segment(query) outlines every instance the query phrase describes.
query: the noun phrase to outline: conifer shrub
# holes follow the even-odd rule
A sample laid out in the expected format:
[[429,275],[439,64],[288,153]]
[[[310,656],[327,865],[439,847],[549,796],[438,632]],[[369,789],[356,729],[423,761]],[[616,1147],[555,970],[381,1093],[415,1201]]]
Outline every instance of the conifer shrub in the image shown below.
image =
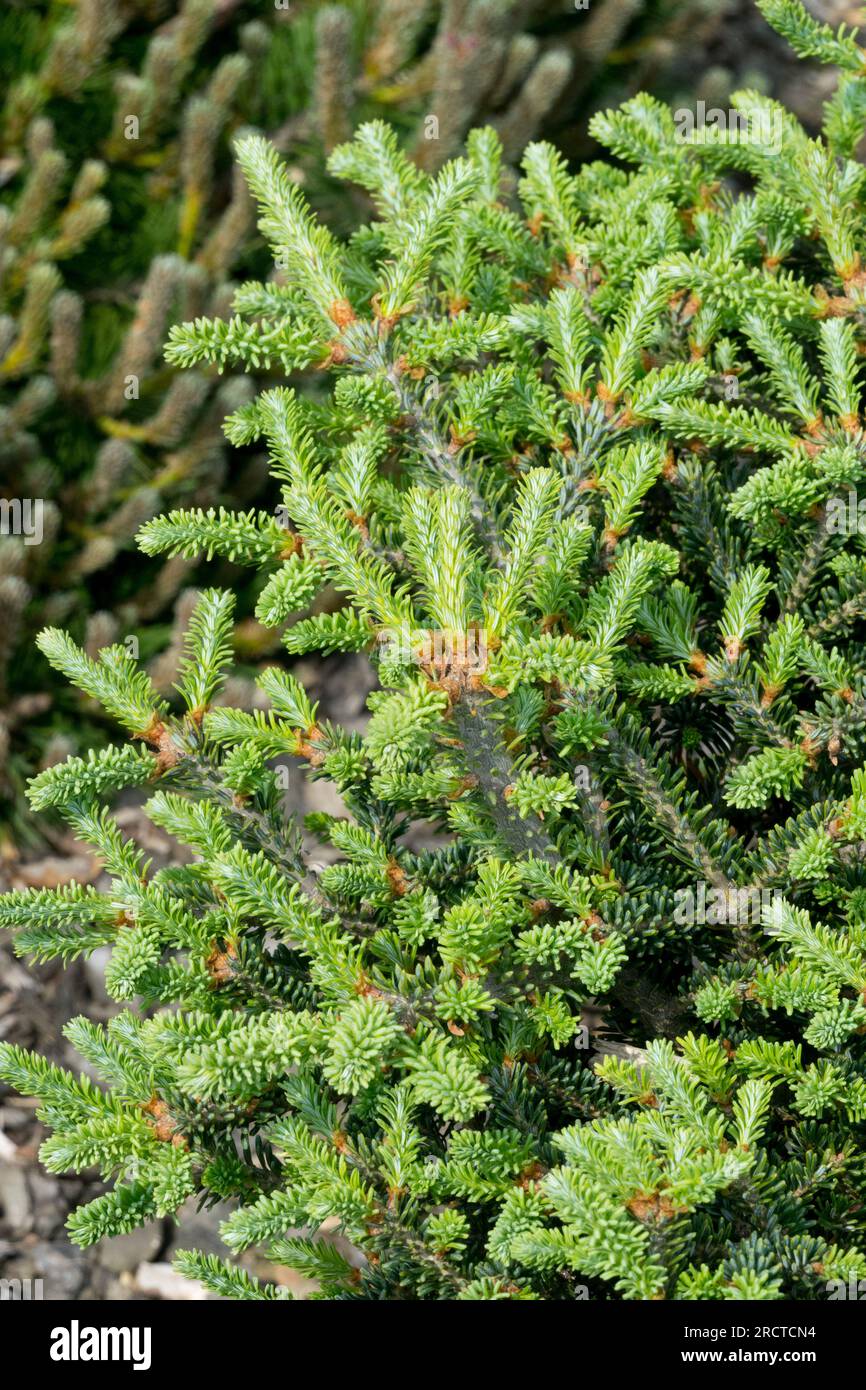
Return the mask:
[[[174,365],[254,366],[262,353],[319,376],[314,394],[270,387],[225,422],[231,444],[265,444],[283,497],[277,514],[180,509],[147,522],[139,537],[146,555],[226,555],[259,573],[258,618],[279,631],[287,654],[366,651],[379,676],[363,737],[333,725],[281,659],[260,674],[266,713],[220,706],[220,685],[232,663],[233,594],[206,589],[190,622],[176,705],[163,701],[122,645],[89,657],[58,628],[38,638],[45,658],[118,721],[125,741],[42,772],[29,786],[32,805],[57,810],[102,860],[111,886],[25,891],[0,899],[0,917],[23,955],[69,959],[109,945],[108,990],[125,1007],[105,1028],[74,1018],[66,1035],[107,1087],[0,1044],[0,1077],[40,1101],[49,1170],[100,1168],[110,1190],[72,1215],[69,1234],[82,1245],[177,1211],[189,1197],[230,1202],[225,1261],[189,1250],[179,1267],[228,1298],[287,1297],[232,1262],[251,1246],[315,1279],[330,1299],[822,1299],[832,1281],[865,1277],[863,1132],[866,1115],[866,688],[862,656],[866,570],[857,496],[866,465],[860,414],[865,171],[852,157],[866,126],[866,56],[849,34],[817,25],[795,0],[763,0],[761,10],[798,50],[842,70],[818,139],[757,92],[738,93],[739,124],[682,138],[668,110],[645,95],[594,119],[593,133],[613,154],[572,174],[551,145],[528,146],[518,189],[508,188],[494,132],[474,129],[465,154],[431,177],[409,162],[388,126],[370,122],[331,154],[330,170],[368,192],[374,213],[344,242],[316,220],[271,145],[252,135],[236,147],[280,274],[242,287],[232,319],[198,319],[172,330],[167,356]],[[147,815],[189,851],[189,862],[155,872],[110,815],[110,796],[132,786],[147,792]],[[338,857],[323,868],[281,806],[281,770],[334,785],[346,814],[309,816],[306,828]],[[325,584],[343,596],[338,610],[303,616]]]
[[[472,121],[498,107],[512,154],[537,129],[570,76],[571,60],[566,50],[521,29],[543,6],[449,4],[439,9],[417,0],[354,0],[342,5],[253,3],[249,0],[78,0],[69,6],[10,3],[0,16],[0,498],[5,507],[0,538],[0,837],[7,858],[35,832],[23,795],[26,775],[70,752],[81,752],[96,733],[89,708],[57,682],[47,686],[31,640],[41,625],[70,623],[86,649],[133,638],[148,661],[170,642],[156,674],[171,677],[171,608],[182,617],[193,576],[184,560],[143,568],[133,546],[138,526],[168,506],[269,505],[266,463],[259,453],[230,459],[221,430],[222,418],[254,394],[255,382],[246,373],[175,372],[160,359],[165,333],[176,318],[229,313],[237,281],[267,270],[267,261],[252,245],[253,207],[240,172],[232,169],[231,140],[244,126],[273,131],[292,152],[293,177],[344,226],[355,217],[354,201],[324,173],[324,155],[364,117],[386,110],[430,168],[455,151]],[[564,15],[565,31],[588,25],[588,14]],[[595,71],[619,32],[613,24],[607,47],[596,43]],[[253,650],[260,633],[248,625],[245,638]],[[461,53],[454,63],[454,29],[461,30]],[[256,378],[267,380],[268,362],[260,360]],[[435,131],[421,120],[436,110]]]
[[[706,0],[644,6],[637,0],[601,0],[564,9],[559,0],[347,0],[338,4],[275,0],[78,0],[59,6],[12,0],[0,18],[0,508],[0,630],[0,847],[6,860],[37,839],[45,824],[27,812],[26,776],[108,735],[89,704],[45,675],[30,638],[43,625],[68,625],[89,653],[110,642],[137,643],[160,691],[172,685],[177,632],[188,611],[192,584],[233,581],[228,565],[196,571],[181,557],[157,569],[141,565],[133,539],[140,524],[169,507],[270,506],[272,494],[262,453],[229,453],[220,422],[282,368],[263,355],[250,372],[177,371],[159,356],[168,325],[179,318],[229,315],[237,283],[268,271],[262,248],[253,244],[253,207],[240,171],[232,168],[231,142],[244,127],[272,132],[311,201],[341,231],[351,230],[358,213],[355,191],[327,176],[324,157],[362,121],[386,114],[414,159],[429,172],[459,150],[471,124],[494,120],[508,160],[548,126],[565,135],[585,132],[585,117],[610,89],[636,91],[643,71],[662,81],[685,28],[704,50],[722,15],[705,14]],[[240,647],[251,659],[261,654],[269,635],[249,622],[247,594],[237,591]]]

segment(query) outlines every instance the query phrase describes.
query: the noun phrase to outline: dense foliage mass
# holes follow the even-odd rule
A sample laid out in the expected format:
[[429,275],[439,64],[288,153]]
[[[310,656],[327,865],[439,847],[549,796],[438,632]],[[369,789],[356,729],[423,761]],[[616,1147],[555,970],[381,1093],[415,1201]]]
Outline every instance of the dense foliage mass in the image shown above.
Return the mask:
[[[242,129],[268,130],[291,155],[292,176],[342,229],[354,225],[358,205],[351,189],[328,178],[324,158],[361,120],[386,113],[418,160],[432,170],[457,150],[472,122],[496,118],[509,157],[514,157],[557,106],[571,113],[632,20],[656,32],[671,19],[668,0],[643,21],[629,5],[594,3],[592,14],[537,0],[529,4],[476,0],[352,0],[330,5],[311,0],[263,5],[254,0],[77,0],[59,5],[13,0],[0,14],[0,507],[0,600],[0,848],[7,859],[36,831],[23,794],[26,776],[101,737],[91,706],[46,676],[31,637],[42,625],[68,624],[88,651],[134,637],[160,691],[172,687],[178,631],[189,611],[189,585],[204,579],[186,559],[143,565],[133,546],[136,529],[169,506],[267,505],[272,495],[262,452],[231,453],[221,432],[222,418],[253,396],[257,383],[245,370],[177,372],[160,355],[169,323],[200,314],[225,315],[238,281],[268,271],[265,251],[254,243],[254,208],[240,171],[232,168],[232,140]],[[244,655],[259,656],[269,635],[247,623]],[[572,81],[575,43],[581,46],[581,81]],[[204,583],[232,579],[226,566],[205,575]],[[238,617],[248,617],[247,594],[238,593]]]
[[[268,388],[226,421],[231,443],[265,442],[284,497],[278,513],[177,510],[146,523],[139,540],[148,555],[223,555],[261,570],[258,619],[280,630],[287,653],[367,651],[379,674],[364,737],[331,725],[281,661],[260,674],[267,713],[219,705],[220,682],[231,661],[232,594],[205,590],[189,628],[175,713],[121,645],[91,658],[56,628],[38,639],[45,657],[123,726],[128,742],[40,773],[29,789],[34,806],[57,809],[103,860],[110,887],[17,892],[0,901],[21,953],[69,958],[109,944],[108,989],[131,1006],[103,1029],[79,1017],[67,1037],[110,1086],[106,1091],[7,1045],[0,1049],[0,1076],[39,1101],[53,1131],[42,1156],[53,1171],[99,1166],[115,1186],[72,1216],[71,1236],[84,1244],[178,1209],[191,1194],[236,1204],[222,1234],[231,1253],[257,1244],[337,1299],[766,1299],[827,1297],[828,1281],[865,1277],[862,1138],[866,1111],[866,684],[862,656],[866,569],[857,498],[866,470],[861,418],[866,172],[852,157],[866,126],[866,56],[851,37],[810,22],[796,0],[762,0],[761,10],[801,51],[842,69],[819,139],[754,91],[738,94],[739,128],[681,134],[665,107],[645,96],[596,118],[593,133],[616,157],[572,173],[549,144],[530,144],[514,191],[491,129],[473,130],[465,154],[431,177],[409,162],[386,125],[370,122],[331,154],[331,171],[368,191],[376,213],[343,244],[317,222],[272,147],[253,135],[236,148],[279,270],[271,281],[242,286],[231,319],[198,319],[171,332],[172,363],[316,370],[329,384],[314,397]],[[288,763],[335,784],[346,814],[307,819],[337,859],[313,870],[280,801]],[[147,787],[149,817],[187,847],[190,862],[154,873],[105,808],[112,792]],[[188,1252],[181,1267],[232,1298],[283,1296],[226,1262]],[[327,1236],[336,1224],[358,1254],[348,1258]],[[326,585],[341,599],[304,616]]]

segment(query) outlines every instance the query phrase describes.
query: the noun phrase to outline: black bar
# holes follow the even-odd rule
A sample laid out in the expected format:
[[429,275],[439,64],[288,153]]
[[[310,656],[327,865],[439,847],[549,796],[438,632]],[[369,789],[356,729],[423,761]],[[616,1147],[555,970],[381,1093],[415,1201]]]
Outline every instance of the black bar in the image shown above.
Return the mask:
[[313,1373],[308,1362],[314,1358],[324,1379],[337,1363],[347,1376],[388,1359],[402,1336],[417,1328],[428,1341],[416,1345],[417,1366],[457,1371],[465,1385],[466,1357],[481,1356],[489,1373],[490,1359],[513,1355],[516,1346],[539,1366],[572,1365],[576,1386],[590,1363],[598,1362],[611,1378],[625,1371],[645,1378],[676,1371],[699,1382],[708,1371],[760,1370],[770,1383],[775,1375],[803,1369],[825,1376],[840,1360],[859,1365],[866,1322],[858,1302],[866,1300],[866,1286],[860,1294],[817,1302],[709,1302],[395,1303],[301,1301],[292,1306],[285,1303],[128,1301],[124,1303],[0,1301],[0,1337],[7,1355],[15,1345],[25,1348],[29,1368],[47,1376],[117,1374],[219,1376],[223,1385],[233,1372],[247,1377],[272,1365],[291,1378]]

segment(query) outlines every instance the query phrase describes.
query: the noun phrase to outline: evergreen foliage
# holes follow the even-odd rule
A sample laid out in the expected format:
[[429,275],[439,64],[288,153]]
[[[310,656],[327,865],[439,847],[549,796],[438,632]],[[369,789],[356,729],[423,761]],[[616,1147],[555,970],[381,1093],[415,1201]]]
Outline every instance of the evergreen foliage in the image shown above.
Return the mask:
[[[325,157],[361,121],[386,114],[419,166],[432,171],[459,149],[472,122],[494,119],[509,160],[543,127],[578,132],[612,82],[634,89],[646,67],[658,77],[670,60],[673,38],[695,17],[707,29],[719,21],[703,13],[705,0],[662,0],[645,9],[637,0],[593,0],[592,8],[568,10],[554,0],[345,0],[260,4],[242,0],[79,0],[61,5],[11,0],[0,16],[0,453],[0,506],[38,499],[40,544],[28,543],[4,510],[0,543],[0,840],[7,858],[37,831],[23,797],[26,775],[107,734],[94,726],[94,707],[45,679],[30,638],[42,625],[69,625],[91,655],[110,642],[138,642],[162,690],[170,689],[193,584],[234,581],[224,565],[196,575],[183,555],[156,570],[138,563],[132,540],[140,524],[166,509],[271,504],[266,462],[257,450],[230,459],[221,432],[221,419],[253,396],[249,367],[259,379],[301,368],[304,345],[278,328],[267,336],[230,315],[250,308],[248,279],[268,269],[251,236],[253,209],[240,168],[232,170],[231,141],[241,128],[266,129],[292,158],[289,174],[346,234],[357,220],[357,196],[325,171]],[[206,352],[201,341],[193,373],[166,366],[159,353],[170,322],[207,315],[215,326]],[[269,634],[248,621],[243,632],[248,656],[267,655]],[[304,602],[304,578],[282,603]],[[242,592],[238,616],[245,621],[250,605]]]
[[[527,147],[518,194],[508,188],[496,132],[474,129],[465,154],[431,175],[410,162],[387,125],[368,122],[331,154],[331,168],[369,191],[376,213],[346,241],[319,223],[266,139],[246,135],[236,148],[280,272],[272,283],[245,286],[235,321],[193,320],[171,331],[168,360],[256,363],[261,339],[279,343],[283,370],[317,364],[316,392],[269,386],[225,422],[232,445],[264,445],[283,493],[279,535],[269,514],[177,510],[146,522],[139,539],[150,556],[226,550],[261,574],[260,615],[291,653],[366,650],[379,676],[364,737],[332,725],[279,661],[259,676],[269,708],[251,713],[218,704],[231,656],[232,597],[206,590],[190,622],[178,704],[168,705],[122,647],[90,657],[55,629],[39,639],[46,657],[118,720],[130,741],[40,774],[30,796],[59,810],[104,863],[110,887],[9,894],[0,907],[22,953],[70,958],[111,941],[108,990],[130,1006],[103,1028],[74,1019],[68,1036],[108,1089],[0,1044],[0,1077],[40,1101],[50,1169],[98,1167],[114,1187],[73,1215],[70,1234],[83,1245],[178,1209],[191,1194],[235,1204],[222,1235],[232,1255],[256,1245],[336,1299],[819,1299],[832,1279],[865,1278],[863,1127],[866,1122],[866,679],[861,652],[866,606],[866,554],[858,525],[832,523],[864,475],[860,366],[866,298],[864,169],[849,156],[866,129],[862,54],[788,0],[760,5],[799,50],[843,67],[818,139],[753,91],[738,95],[748,130],[682,139],[667,108],[644,95],[595,119],[594,132],[619,160],[572,172],[550,144]],[[346,815],[307,818],[338,859],[314,870],[281,803],[278,770],[290,762],[339,790]],[[148,816],[192,850],[192,863],[153,872],[106,807],[117,787],[149,784]],[[228,1261],[187,1251],[180,1268],[229,1298],[273,1296]],[[343,596],[337,611],[297,617],[325,584]],[[335,1224],[359,1253],[351,1262],[327,1237]]]

